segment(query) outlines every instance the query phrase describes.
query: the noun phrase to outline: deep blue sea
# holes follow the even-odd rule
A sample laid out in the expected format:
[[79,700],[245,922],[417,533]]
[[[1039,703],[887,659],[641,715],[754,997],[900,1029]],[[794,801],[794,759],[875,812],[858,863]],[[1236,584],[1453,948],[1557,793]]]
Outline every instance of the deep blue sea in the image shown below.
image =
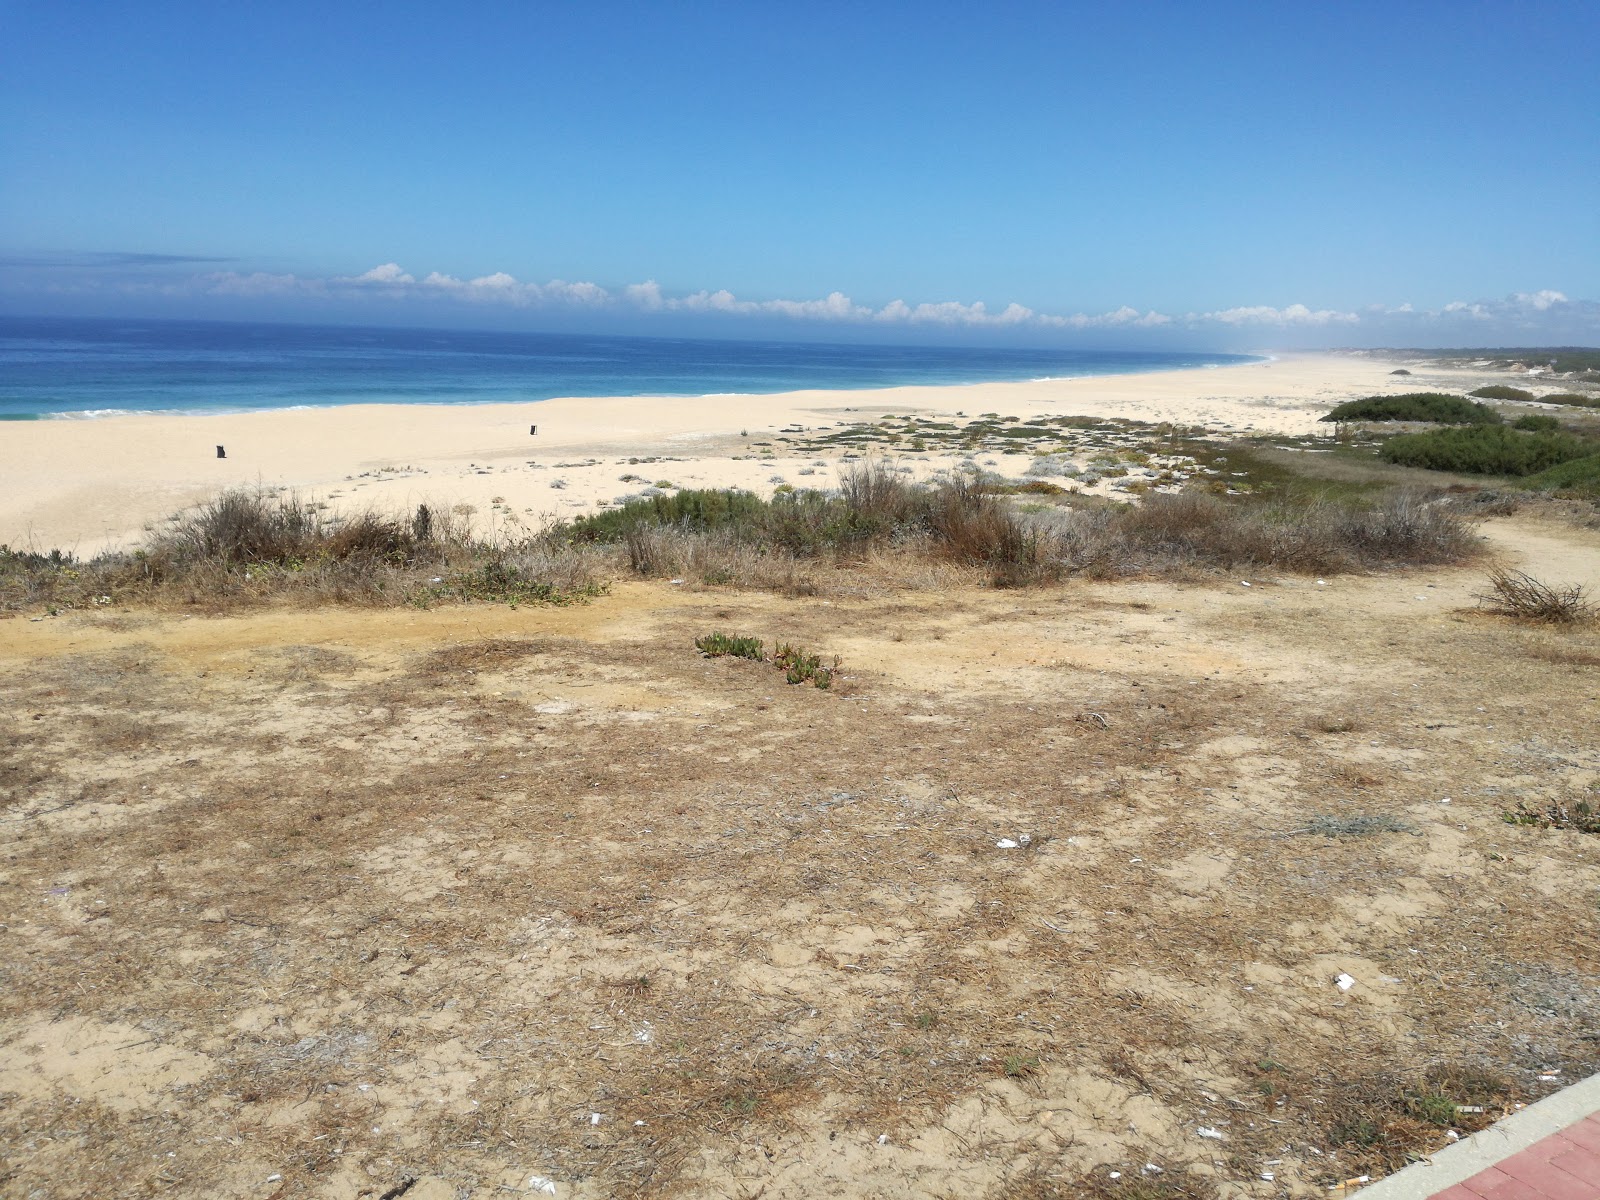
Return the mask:
[[1252,361],[1247,355],[853,345],[174,321],[0,317],[0,419],[95,416],[129,411],[197,413],[370,403],[465,403],[534,401],[559,396],[680,395],[771,393],[804,388],[851,389],[1117,374]]

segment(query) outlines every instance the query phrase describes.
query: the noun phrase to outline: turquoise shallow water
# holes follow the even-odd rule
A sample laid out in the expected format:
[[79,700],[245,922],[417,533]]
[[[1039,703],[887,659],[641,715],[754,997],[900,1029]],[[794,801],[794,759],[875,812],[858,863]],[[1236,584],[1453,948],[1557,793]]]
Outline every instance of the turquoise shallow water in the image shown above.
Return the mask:
[[1252,361],[1248,355],[790,343],[195,322],[0,317],[0,420],[99,415],[120,412],[211,412],[354,404],[534,401],[558,396],[687,395],[778,392],[804,388],[849,389],[1119,374]]

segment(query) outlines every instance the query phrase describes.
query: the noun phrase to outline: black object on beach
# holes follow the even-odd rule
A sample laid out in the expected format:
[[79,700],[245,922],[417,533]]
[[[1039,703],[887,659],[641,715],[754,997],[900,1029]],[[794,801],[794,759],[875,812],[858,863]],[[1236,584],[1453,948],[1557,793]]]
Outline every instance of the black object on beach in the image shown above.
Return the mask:
[[225,459],[226,457],[225,447],[222,445],[216,445],[216,457],[219,459]]
[[530,436],[537,435],[537,425],[530,425]]

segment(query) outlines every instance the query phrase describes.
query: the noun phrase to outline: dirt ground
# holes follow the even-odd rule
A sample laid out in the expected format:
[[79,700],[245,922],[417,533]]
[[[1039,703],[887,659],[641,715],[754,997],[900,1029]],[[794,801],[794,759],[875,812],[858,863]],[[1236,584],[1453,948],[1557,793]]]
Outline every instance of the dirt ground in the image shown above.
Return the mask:
[[[1482,567],[1360,577],[1070,585],[1026,591],[881,587],[845,572],[808,598],[630,583],[576,608],[273,611],[225,618],[122,611],[0,621],[0,823],[6,850],[0,882],[0,1188],[7,1196],[448,1197],[955,1197],[1133,1195],[1301,1196],[1385,1168],[1600,1065],[1600,835],[1506,823],[1507,809],[1600,800],[1600,631],[1545,632],[1476,611]],[[1600,533],[1512,517],[1484,527],[1505,559],[1551,581],[1600,583]],[[699,656],[693,639],[715,630],[793,642],[843,663],[834,690],[788,685],[770,663]]]

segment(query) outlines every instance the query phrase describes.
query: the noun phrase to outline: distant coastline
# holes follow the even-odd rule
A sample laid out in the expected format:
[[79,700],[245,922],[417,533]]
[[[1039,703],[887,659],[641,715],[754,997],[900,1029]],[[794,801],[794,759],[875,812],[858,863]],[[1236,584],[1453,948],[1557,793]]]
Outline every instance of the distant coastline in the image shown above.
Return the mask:
[[467,405],[535,402],[564,397],[730,398],[776,395],[799,390],[860,391],[894,387],[1054,381],[1251,363],[1259,357],[1228,353],[909,346],[707,340],[214,322],[6,317],[0,317],[0,420],[85,419],[125,415],[214,415],[381,404]]

